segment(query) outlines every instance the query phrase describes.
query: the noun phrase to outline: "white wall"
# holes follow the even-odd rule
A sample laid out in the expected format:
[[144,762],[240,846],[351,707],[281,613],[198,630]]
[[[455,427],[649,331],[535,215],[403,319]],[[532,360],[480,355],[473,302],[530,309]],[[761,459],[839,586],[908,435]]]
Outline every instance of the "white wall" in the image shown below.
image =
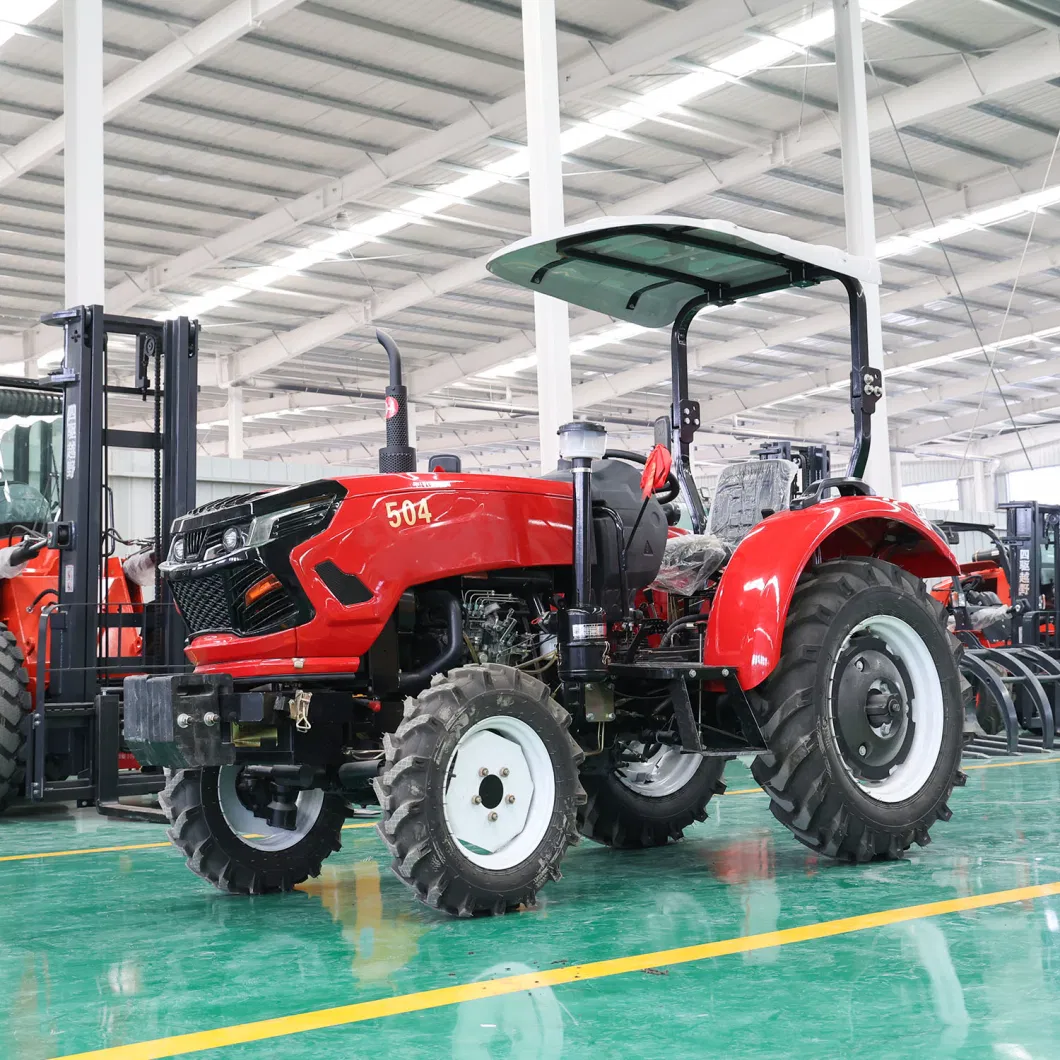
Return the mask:
[[[198,460],[197,504],[201,504],[223,497],[264,488],[288,486],[323,478],[331,478],[356,472],[333,465],[316,465],[275,461],[235,460],[199,455]],[[119,534],[128,539],[152,537],[154,524],[153,459],[151,453],[114,450],[110,455],[109,480],[114,502],[114,525]]]

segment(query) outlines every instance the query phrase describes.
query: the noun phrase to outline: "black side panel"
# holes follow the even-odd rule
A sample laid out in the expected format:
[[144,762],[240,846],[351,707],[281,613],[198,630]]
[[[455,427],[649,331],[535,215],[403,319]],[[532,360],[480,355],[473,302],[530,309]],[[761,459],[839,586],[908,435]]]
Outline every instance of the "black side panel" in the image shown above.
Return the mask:
[[373,595],[356,575],[348,574],[343,571],[331,560],[326,560],[316,566],[315,570],[329,590],[339,602],[346,606],[363,603],[371,599]]

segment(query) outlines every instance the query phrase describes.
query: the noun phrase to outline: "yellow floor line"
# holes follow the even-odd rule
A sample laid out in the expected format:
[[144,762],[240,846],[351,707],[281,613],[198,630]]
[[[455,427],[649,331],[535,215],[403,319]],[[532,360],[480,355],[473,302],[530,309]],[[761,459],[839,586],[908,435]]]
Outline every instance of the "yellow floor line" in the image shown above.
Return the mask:
[[1060,757],[1049,757],[1045,758],[1032,758],[1009,761],[995,762],[962,766],[963,771],[1031,765],[1054,763],[1060,762]]
[[172,846],[167,840],[167,842],[126,845],[44,852],[0,856],[0,862],[7,862],[47,858],[65,857],[78,855],[151,849]]
[[881,911],[748,936],[678,948],[457,985],[347,1005],[63,1056],[56,1060],[153,1060],[281,1037],[531,990],[709,959],[841,935],[936,916],[1032,900],[1060,894],[1060,881],[1053,883],[1012,889]]
[[[154,849],[170,847],[171,843],[167,842],[136,844],[89,848],[0,856],[0,862],[7,862],[82,855],[115,852]],[[342,830],[375,828],[375,822],[360,822],[344,825]]]
[[[114,852],[153,849],[167,847],[172,844],[166,842],[55,851],[0,856],[0,863],[7,862]],[[1060,763],[1060,757],[1034,758],[962,766],[965,771],[971,770],[1054,763]],[[376,821],[360,821],[343,825],[343,830],[375,828]],[[763,789],[756,787],[727,791],[723,794],[727,796],[761,793]]]

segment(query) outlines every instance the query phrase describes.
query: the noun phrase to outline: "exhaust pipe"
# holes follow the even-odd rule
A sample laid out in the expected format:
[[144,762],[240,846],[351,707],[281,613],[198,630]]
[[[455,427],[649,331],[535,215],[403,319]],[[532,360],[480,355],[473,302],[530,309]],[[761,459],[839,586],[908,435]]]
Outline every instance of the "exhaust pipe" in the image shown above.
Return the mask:
[[386,332],[376,329],[376,339],[388,354],[390,382],[385,391],[386,417],[386,444],[379,452],[379,473],[408,473],[416,471],[416,450],[409,446],[408,421],[408,400],[407,389],[402,383],[400,354],[394,341]]

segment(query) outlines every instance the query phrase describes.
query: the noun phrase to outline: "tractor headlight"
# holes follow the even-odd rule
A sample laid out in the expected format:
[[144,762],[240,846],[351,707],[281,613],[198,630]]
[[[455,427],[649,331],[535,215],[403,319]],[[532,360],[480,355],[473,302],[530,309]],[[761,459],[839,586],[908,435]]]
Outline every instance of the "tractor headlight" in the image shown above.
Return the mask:
[[226,552],[232,553],[244,545],[244,535],[241,529],[236,526],[232,526],[225,529],[222,539],[222,543]]
[[298,533],[303,539],[312,535],[316,530],[324,525],[333,509],[333,500],[323,501],[317,500],[296,505],[271,513],[258,516],[252,521],[246,543],[250,546],[261,546],[273,539],[290,534]]
[[171,556],[172,560],[178,563],[183,563],[185,559],[185,542],[183,537],[179,535],[173,538],[171,546]]

